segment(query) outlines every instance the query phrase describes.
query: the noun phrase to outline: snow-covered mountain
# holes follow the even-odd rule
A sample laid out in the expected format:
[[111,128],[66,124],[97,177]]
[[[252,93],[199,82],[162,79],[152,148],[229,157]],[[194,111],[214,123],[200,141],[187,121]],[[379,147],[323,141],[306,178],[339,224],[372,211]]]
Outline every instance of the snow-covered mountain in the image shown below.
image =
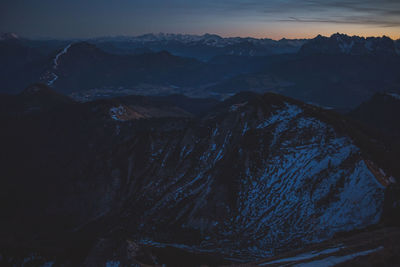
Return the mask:
[[317,53],[324,54],[341,54],[362,55],[366,55],[370,54],[383,56],[388,55],[396,55],[395,42],[390,38],[385,36],[381,37],[367,37],[367,38],[356,36],[350,36],[343,34],[336,33],[329,37],[326,37],[319,35],[315,38],[309,41],[301,47],[300,53],[307,54],[313,54]]
[[17,40],[19,39],[18,35],[14,33],[9,32],[7,33],[0,33],[0,41],[9,40]]
[[224,47],[230,45],[237,44],[245,41],[250,43],[257,44],[264,44],[266,45],[274,43],[283,42],[289,43],[294,45],[298,45],[303,43],[305,39],[295,39],[291,40],[287,39],[282,39],[278,41],[266,38],[238,37],[222,37],[218,35],[214,34],[195,35],[187,34],[181,34],[161,33],[155,34],[151,33],[137,36],[127,36],[105,37],[95,38],[91,40],[98,42],[119,41],[125,41],[146,43],[151,42],[179,42],[187,44],[200,42],[204,44],[209,46]]
[[201,60],[208,60],[217,55],[259,56],[275,54],[296,53],[307,40],[301,39],[290,40],[288,39],[282,39],[278,41],[266,38],[262,39],[253,38],[249,37],[245,38],[239,37],[229,37],[225,38],[214,34],[195,35],[181,34],[168,34],[160,33],[158,34],[148,34],[132,37],[128,36],[110,37],[96,38],[89,41],[110,52],[119,53],[124,53],[131,52],[138,48],[146,47],[156,51],[166,50],[176,55],[194,57]]

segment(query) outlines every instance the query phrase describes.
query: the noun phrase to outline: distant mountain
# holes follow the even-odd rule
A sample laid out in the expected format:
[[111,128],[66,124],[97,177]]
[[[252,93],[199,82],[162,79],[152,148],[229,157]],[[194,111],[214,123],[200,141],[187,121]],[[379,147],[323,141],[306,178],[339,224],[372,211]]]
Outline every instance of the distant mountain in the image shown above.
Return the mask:
[[[400,79],[397,71],[400,67],[400,57],[394,53],[394,42],[386,37],[378,38],[365,38],[336,34],[329,37],[318,37],[312,40],[285,40],[275,41],[267,39],[241,38],[225,38],[215,35],[195,36],[191,35],[152,34],[136,37],[120,37],[92,39],[87,42],[70,42],[53,40],[41,41],[34,41],[21,38],[17,40],[0,41],[0,59],[8,64],[3,64],[0,72],[1,92],[14,93],[32,83],[39,82],[47,83],[57,91],[72,96],[75,100],[83,101],[134,94],[153,95],[181,94],[198,97],[212,97],[223,99],[241,91],[252,91],[260,93],[275,92],[328,108],[347,110],[351,109],[370,98],[375,92],[396,91],[400,84]],[[193,56],[192,52],[207,53],[208,61],[178,56],[176,54]],[[276,52],[286,46],[296,48],[296,51]],[[272,53],[265,52],[272,47],[279,49]],[[227,49],[234,46],[236,50],[231,54]],[[250,54],[260,48],[263,52]]]
[[10,33],[0,33],[0,41],[9,40],[15,40],[19,39],[18,35],[14,33],[8,32]]
[[41,58],[42,54],[37,50],[33,48],[25,46],[20,39],[14,38],[12,34],[11,37],[7,37],[11,34],[7,34],[5,38],[2,37],[0,40],[0,62],[1,60],[0,69],[0,78],[5,78],[9,75],[18,70],[23,69],[23,67]]
[[41,112],[48,111],[57,108],[61,108],[65,105],[73,104],[75,102],[70,98],[56,92],[47,86],[43,84],[33,84],[23,90],[20,94],[16,95],[0,95],[0,112],[4,115],[18,115],[30,113]]
[[336,33],[329,37],[324,37],[320,35],[315,38],[310,40],[301,47],[300,52],[302,54],[338,54],[361,55],[367,55],[372,54],[382,56],[392,56],[397,54],[395,46],[395,42],[391,39],[387,37],[370,37],[366,38],[357,36],[350,36],[343,34]]
[[[0,79],[2,83],[1,92],[17,92],[16,88],[24,87],[35,82],[43,82],[64,93],[80,92],[88,90],[103,90],[107,91],[132,90],[134,95],[136,90],[142,92],[148,86],[153,88],[149,94],[165,94],[186,92],[190,88],[203,86],[220,81],[239,73],[253,70],[257,67],[248,66],[238,63],[233,65],[228,62],[223,62],[218,64],[201,62],[194,59],[175,56],[165,51],[155,52],[149,52],[149,50],[142,50],[143,53],[128,55],[118,55],[105,52],[94,45],[86,42],[71,43],[49,54],[41,53],[37,48],[32,48],[25,43],[19,41],[15,43],[0,42],[0,57],[4,58],[3,62],[11,62],[0,74]],[[32,54],[32,59],[28,56]]]
[[110,87],[117,88],[132,88],[141,84],[150,84],[164,86],[192,86],[201,84],[205,84],[217,81],[230,73],[228,70],[216,65],[212,66],[199,62],[196,60],[174,56],[165,51],[135,55],[120,55],[110,54],[101,50],[94,45],[84,42],[71,44],[67,46],[54,55],[49,67],[41,76],[42,81],[47,83],[62,92],[67,93],[97,88],[106,88]]
[[39,81],[38,76],[39,78],[41,72],[46,68],[46,55],[39,49],[26,45],[25,40],[19,38],[15,38],[12,34],[11,37],[0,40],[0,84],[1,82],[0,92],[10,92],[14,91],[18,88],[24,88],[30,84]]
[[[393,52],[393,41],[387,53],[378,49],[374,53],[359,54],[355,53],[343,53],[336,49],[335,53],[325,52],[324,42],[315,44],[319,51],[310,53],[303,52],[308,49],[309,43],[305,44],[299,54],[271,56],[265,59],[266,63],[258,72],[238,75],[208,88],[211,92],[229,94],[236,93],[240,91],[274,92],[286,95],[308,103],[313,103],[327,108],[352,109],[366,101],[377,92],[396,91],[400,85],[400,56]],[[334,47],[338,49],[336,39],[327,38],[328,42],[334,42]],[[377,43],[387,41],[382,40]]]
[[93,39],[88,41],[96,44],[101,48],[112,53],[131,53],[140,48],[149,48],[155,51],[160,51],[165,50],[175,55],[187,57],[193,57],[202,60],[209,60],[215,56],[224,55],[249,56],[262,56],[274,54],[296,53],[306,41],[305,39],[298,39],[294,40],[282,39],[278,41],[270,39],[262,39],[234,37],[224,38],[214,34],[195,35],[175,34],[147,34],[135,37],[106,37]]
[[[397,164],[397,160],[385,157],[385,149],[354,126],[345,117],[275,94],[260,95],[248,93],[236,95],[216,105],[205,102],[196,104],[209,106],[207,112],[191,113],[188,108],[198,100],[176,98],[171,96],[154,98],[140,97],[109,99],[63,106],[47,111],[0,117],[1,124],[6,126],[0,133],[3,166],[0,192],[2,213],[0,243],[4,247],[1,260],[18,264],[24,261],[47,262],[69,266],[97,266],[115,262],[125,265],[144,263],[176,266],[178,262],[214,265],[257,259],[331,238],[336,233],[358,229],[378,223],[381,219],[385,188],[394,181],[390,166]],[[389,169],[381,170],[377,160],[389,162]],[[20,96],[35,94],[36,90],[30,89]]]

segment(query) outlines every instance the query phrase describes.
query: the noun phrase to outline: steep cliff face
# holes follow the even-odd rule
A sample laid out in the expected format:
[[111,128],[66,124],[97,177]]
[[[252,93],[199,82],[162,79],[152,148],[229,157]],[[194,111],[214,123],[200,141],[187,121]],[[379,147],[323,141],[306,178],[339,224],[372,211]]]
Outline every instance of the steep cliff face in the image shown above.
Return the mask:
[[[62,123],[70,132],[57,131],[49,133],[68,141],[69,147],[58,147],[55,159],[58,165],[38,171],[31,167],[31,176],[19,179],[29,180],[33,177],[52,177],[45,186],[34,186],[35,190],[49,197],[28,212],[40,211],[42,228],[47,223],[46,218],[51,218],[52,228],[70,234],[86,236],[90,233],[96,238],[130,240],[140,247],[173,247],[196,252],[213,252],[225,257],[246,260],[263,257],[307,243],[313,243],[328,239],[336,233],[365,227],[379,222],[383,203],[384,189],[366,163],[362,152],[349,132],[331,119],[327,111],[274,94],[260,95],[238,95],[222,103],[205,115],[193,117],[158,117],[117,119],[106,109],[99,118],[93,110],[99,110],[98,103],[76,104],[83,110],[88,110],[82,125],[73,120],[69,121],[62,117]],[[121,245],[105,245],[103,239],[90,245],[90,253],[85,260],[88,266],[121,259],[115,256]],[[67,167],[60,163],[63,152],[69,152]],[[83,136],[79,132],[88,123],[98,130],[86,130]],[[150,258],[147,263],[163,263]],[[53,218],[68,218],[68,223]],[[79,146],[67,140],[79,140]],[[52,151],[48,143],[45,151]],[[50,156],[48,165],[54,160]],[[30,182],[19,186],[29,186]],[[78,127],[70,129],[75,123]],[[41,229],[40,235],[47,231]],[[86,139],[90,144],[84,145]]]

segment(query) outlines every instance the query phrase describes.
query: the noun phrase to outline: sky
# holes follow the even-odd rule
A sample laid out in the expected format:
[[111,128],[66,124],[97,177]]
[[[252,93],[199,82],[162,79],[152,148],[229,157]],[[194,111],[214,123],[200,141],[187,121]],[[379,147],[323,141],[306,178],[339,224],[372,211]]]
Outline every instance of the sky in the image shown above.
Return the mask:
[[0,0],[0,32],[14,32],[21,36],[32,38],[85,38],[103,36],[130,35],[138,35],[148,33],[177,33],[198,34],[211,33],[223,36],[235,36],[279,39],[284,38],[312,38],[319,34],[327,36],[337,32],[353,35],[368,36],[380,36],[385,35],[395,39],[400,39],[400,0]]

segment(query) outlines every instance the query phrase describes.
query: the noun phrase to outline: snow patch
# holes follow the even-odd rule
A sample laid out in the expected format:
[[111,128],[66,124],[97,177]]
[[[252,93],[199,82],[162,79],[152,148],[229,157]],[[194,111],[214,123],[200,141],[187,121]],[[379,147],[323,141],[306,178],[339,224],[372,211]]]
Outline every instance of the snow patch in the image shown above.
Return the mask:
[[120,116],[124,115],[127,112],[125,108],[121,105],[117,107],[114,107],[110,108],[109,113],[112,119],[116,120],[117,121],[125,121],[125,120],[120,118]]
[[298,115],[304,111],[300,108],[300,107],[286,103],[285,104],[286,108],[277,111],[266,120],[262,123],[260,123],[257,127],[257,129],[262,129],[267,127],[279,121],[286,121],[294,118]]
[[[381,214],[384,189],[379,183],[361,158],[359,149],[354,145],[349,137],[343,136],[338,136],[333,128],[325,123],[310,117],[297,117],[302,112],[298,107],[290,106],[272,115],[268,120],[263,122],[259,128],[268,127],[268,131],[272,131],[273,137],[270,149],[263,159],[264,167],[258,164],[256,169],[249,161],[241,186],[238,202],[238,214],[233,221],[233,230],[242,233],[256,241],[251,253],[258,257],[266,257],[275,253],[267,248],[281,246],[290,246],[294,240],[301,240],[305,243],[315,243],[331,238],[334,233],[362,227],[378,222]],[[290,119],[296,117],[296,122]]]

